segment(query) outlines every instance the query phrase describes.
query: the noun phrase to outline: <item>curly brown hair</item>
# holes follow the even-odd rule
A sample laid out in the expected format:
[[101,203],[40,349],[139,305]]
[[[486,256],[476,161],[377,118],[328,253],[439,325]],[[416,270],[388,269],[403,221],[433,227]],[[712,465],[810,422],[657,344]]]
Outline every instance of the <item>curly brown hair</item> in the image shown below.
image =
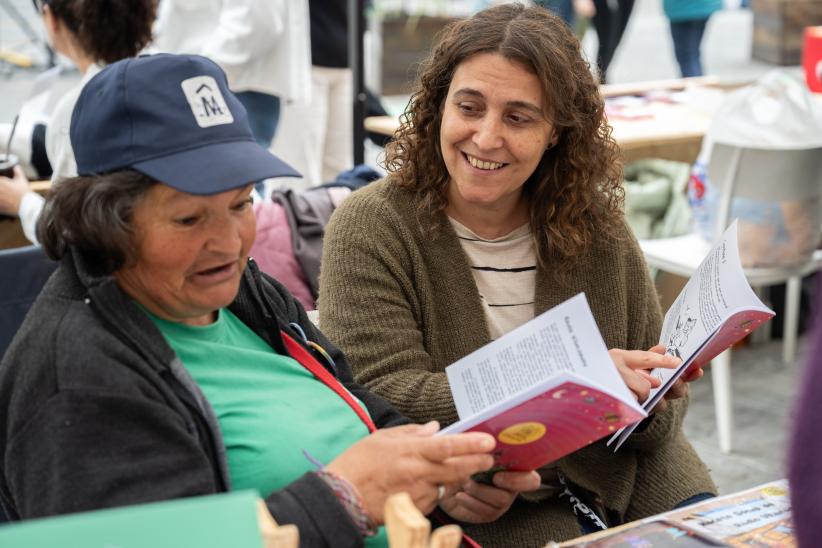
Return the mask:
[[617,226],[621,224],[624,197],[619,149],[604,118],[604,103],[590,69],[581,52],[579,42],[562,20],[543,8],[511,3],[484,10],[467,19],[453,23],[443,30],[430,56],[420,67],[416,86],[392,141],[387,145],[385,167],[399,186],[418,192],[421,198],[420,213],[434,219],[431,230],[436,231],[446,207],[449,177],[441,151],[439,136],[443,105],[457,66],[471,56],[483,53],[497,53],[528,68],[539,78],[549,110],[548,115],[558,135],[557,144],[546,151],[523,188],[530,205],[530,223],[535,240],[538,260],[543,268],[551,267],[561,272],[571,267],[577,254],[597,236],[618,233]]
[[135,56],[152,40],[152,27],[156,14],[157,0],[46,0],[42,2],[76,37],[80,46],[94,61],[109,64],[122,59]]

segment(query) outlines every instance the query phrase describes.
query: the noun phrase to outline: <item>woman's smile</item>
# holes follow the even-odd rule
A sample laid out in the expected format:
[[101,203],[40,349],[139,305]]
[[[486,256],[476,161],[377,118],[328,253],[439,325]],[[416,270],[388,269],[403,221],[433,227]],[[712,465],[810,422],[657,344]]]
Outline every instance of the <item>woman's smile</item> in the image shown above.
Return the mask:
[[470,165],[480,171],[496,171],[501,169],[507,165],[506,163],[483,159],[464,152],[463,151],[463,156]]

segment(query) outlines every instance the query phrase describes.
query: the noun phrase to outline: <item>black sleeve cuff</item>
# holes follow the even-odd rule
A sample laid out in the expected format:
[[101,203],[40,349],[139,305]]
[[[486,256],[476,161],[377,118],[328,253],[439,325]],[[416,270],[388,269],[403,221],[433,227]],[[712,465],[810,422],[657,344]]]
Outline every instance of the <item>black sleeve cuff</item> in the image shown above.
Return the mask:
[[266,500],[267,507],[278,524],[295,524],[299,530],[301,546],[332,547],[362,547],[365,541],[347,511],[324,481],[311,472],[305,474],[284,489],[275,491]]

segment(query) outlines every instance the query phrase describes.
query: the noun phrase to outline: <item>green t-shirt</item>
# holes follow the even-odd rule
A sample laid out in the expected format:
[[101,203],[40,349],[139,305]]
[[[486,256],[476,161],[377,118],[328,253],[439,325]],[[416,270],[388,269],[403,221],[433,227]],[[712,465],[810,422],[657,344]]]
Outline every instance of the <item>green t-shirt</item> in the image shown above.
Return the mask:
[[[255,489],[264,497],[276,490],[283,488],[306,472],[316,469],[303,452],[304,451],[326,465],[355,442],[368,435],[367,427],[345,401],[294,359],[277,353],[262,339],[227,309],[220,309],[216,323],[206,326],[191,326],[168,321],[148,313],[208,399],[217,417],[225,446],[233,489]],[[377,536],[367,539],[366,546],[388,546],[383,529]]]

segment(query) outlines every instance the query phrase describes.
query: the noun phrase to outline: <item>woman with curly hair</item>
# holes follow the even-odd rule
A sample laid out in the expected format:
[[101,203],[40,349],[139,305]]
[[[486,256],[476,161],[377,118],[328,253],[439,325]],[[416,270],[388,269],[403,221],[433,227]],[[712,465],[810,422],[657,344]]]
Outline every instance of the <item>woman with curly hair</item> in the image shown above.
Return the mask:
[[[69,130],[73,108],[85,84],[106,65],[125,58],[136,56],[151,40],[157,0],[115,0],[104,2],[77,0],[34,0],[35,7],[41,15],[51,47],[71,61],[83,76],[79,84],[64,94],[56,105],[45,130],[45,151],[52,170],[52,182],[77,175],[76,161],[69,137]],[[0,177],[0,214],[19,216],[25,236],[33,243],[37,243],[35,226],[43,206],[44,198],[29,190],[28,181],[20,169],[16,168],[14,178]]]
[[[357,379],[417,421],[435,419],[446,425],[458,419],[444,370],[452,363],[581,291],[585,293],[618,371],[641,402],[655,382],[645,369],[676,364],[656,343],[661,325],[660,306],[641,253],[623,218],[620,154],[603,115],[603,101],[576,39],[561,19],[542,9],[504,3],[446,28],[420,72],[418,85],[386,155],[387,178],[351,195],[335,212],[325,235],[319,306],[321,327],[349,356]],[[680,431],[687,403],[687,386],[681,382],[617,453],[599,441],[538,470],[542,480],[539,490],[521,496],[495,523],[468,527],[469,535],[490,546],[535,546],[670,509],[716,491],[706,468]],[[466,496],[484,488],[473,480],[464,486]]]

